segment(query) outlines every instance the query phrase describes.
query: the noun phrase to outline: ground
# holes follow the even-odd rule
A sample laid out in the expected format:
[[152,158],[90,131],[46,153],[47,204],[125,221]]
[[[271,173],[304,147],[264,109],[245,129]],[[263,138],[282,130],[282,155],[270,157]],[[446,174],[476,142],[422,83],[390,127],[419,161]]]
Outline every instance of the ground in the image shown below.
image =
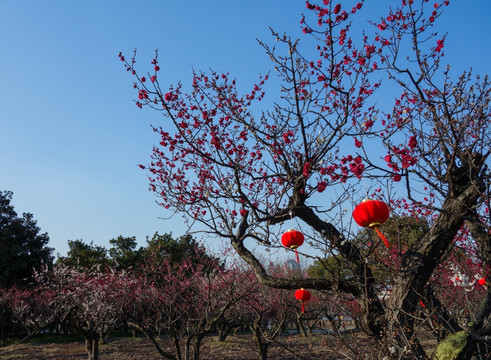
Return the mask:
[[[343,344],[334,338],[323,335],[312,335],[306,338],[299,336],[281,336],[270,347],[268,354],[268,359],[292,360],[297,359],[341,359],[354,358],[353,354],[343,350]],[[41,339],[35,343],[25,344],[14,344],[0,348],[0,359],[58,360],[71,359],[69,360],[87,359],[84,343],[80,341],[65,343],[52,343]],[[255,345],[250,336],[229,336],[225,342],[218,342],[215,337],[209,337],[204,340],[201,350],[201,360],[207,360],[253,360],[259,359]],[[116,338],[110,338],[106,345],[101,345],[99,360],[146,360],[161,359],[149,341],[145,338]],[[375,353],[371,357],[367,352],[367,340],[356,334],[351,334],[345,340],[351,346],[369,358],[376,359]],[[172,347],[167,347],[167,351],[172,351]]]

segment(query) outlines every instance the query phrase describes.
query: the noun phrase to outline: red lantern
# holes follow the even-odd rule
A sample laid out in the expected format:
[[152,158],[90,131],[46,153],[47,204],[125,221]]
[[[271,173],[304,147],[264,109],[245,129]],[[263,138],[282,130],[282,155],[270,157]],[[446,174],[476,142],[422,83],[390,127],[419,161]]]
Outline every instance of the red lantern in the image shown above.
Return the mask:
[[478,280],[478,284],[482,286],[484,286],[486,283],[486,279],[484,278],[479,278]]
[[378,200],[364,199],[360,204],[356,206],[353,212],[353,217],[356,223],[360,226],[365,227],[372,228],[376,231],[383,241],[387,248],[389,248],[390,244],[385,236],[380,232],[379,227],[388,219],[389,215],[389,210],[387,205],[385,202]]
[[304,243],[304,236],[302,232],[294,230],[289,230],[283,234],[281,239],[282,245],[288,248],[293,249],[295,250],[296,258],[297,263],[299,263],[299,259],[297,249],[300,246]]
[[301,308],[303,314],[304,312],[304,304],[305,302],[310,300],[311,298],[311,294],[309,291],[302,288],[303,289],[296,290],[295,294],[295,298],[301,302]]

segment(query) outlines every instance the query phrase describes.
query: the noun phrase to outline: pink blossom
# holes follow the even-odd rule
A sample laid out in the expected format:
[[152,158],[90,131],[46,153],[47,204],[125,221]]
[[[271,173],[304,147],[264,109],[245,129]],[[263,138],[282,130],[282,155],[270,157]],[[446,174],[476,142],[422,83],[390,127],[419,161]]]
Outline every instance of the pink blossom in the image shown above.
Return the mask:
[[361,162],[361,157],[358,156],[358,157],[353,160],[355,161],[350,164],[350,169],[353,174],[358,178],[360,178],[362,174],[365,167]]
[[164,97],[165,101],[171,101],[172,99],[172,92],[169,92],[165,94]]
[[444,40],[442,39],[438,40],[437,41],[437,47],[435,48],[435,52],[440,52],[443,48],[444,44]]
[[417,141],[415,136],[411,136],[409,140],[408,145],[411,149],[414,149],[417,145]]
[[303,170],[303,175],[306,177],[304,178],[308,178],[310,174],[311,167],[311,163],[310,162],[306,162],[304,165]]
[[333,12],[334,14],[338,14],[340,12],[341,8],[341,4],[337,4],[334,9]]
[[359,148],[362,146],[362,142],[360,141],[355,137],[354,139],[355,143],[355,145],[358,149]]

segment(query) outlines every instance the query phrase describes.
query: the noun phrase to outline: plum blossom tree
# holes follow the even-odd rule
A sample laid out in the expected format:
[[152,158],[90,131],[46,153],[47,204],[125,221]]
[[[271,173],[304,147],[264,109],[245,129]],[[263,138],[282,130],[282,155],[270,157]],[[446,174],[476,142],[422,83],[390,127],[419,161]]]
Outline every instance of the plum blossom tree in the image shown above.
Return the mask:
[[[214,258],[203,252],[201,248],[196,248],[196,253],[182,258],[176,264],[171,257],[159,257],[160,262],[150,261],[148,266],[142,268],[136,276],[132,285],[123,302],[123,310],[129,325],[143,332],[152,343],[161,357],[168,359],[199,359],[201,343],[205,336],[215,329],[217,324],[234,305],[251,292],[251,288],[243,283],[245,273],[238,267],[231,263],[225,270]],[[173,341],[174,351],[170,352],[164,349],[159,342],[159,333],[165,334]]]
[[278,336],[285,329],[287,321],[291,315],[291,309],[293,306],[292,293],[282,289],[267,288],[259,283],[257,289],[253,295],[248,298],[246,310],[249,317],[248,323],[254,340],[257,346],[257,351],[260,360],[266,360],[268,357],[268,349]]
[[56,321],[62,309],[59,302],[55,300],[57,295],[53,290],[36,287],[27,288],[12,287],[5,293],[7,305],[15,320],[21,324],[27,332],[26,336],[19,343],[25,342]]
[[[295,321],[295,308],[300,309],[300,303],[294,298],[294,291],[288,291],[284,289],[278,289],[265,286],[258,282],[254,274],[250,273],[246,276],[243,276],[243,282],[253,289],[238,305],[243,320],[249,329],[252,337],[256,346],[255,352],[257,352],[259,360],[266,360],[269,355],[269,348],[274,343],[282,345],[282,351],[288,351],[288,353],[299,354],[299,352],[293,348],[286,342],[279,339],[279,335],[283,333],[288,323]],[[291,276],[291,270],[286,267],[282,267],[271,263],[267,266],[272,274],[286,276]],[[281,356],[281,354],[275,354],[274,357]]]
[[[239,93],[237,82],[224,72],[194,73],[190,90],[186,91],[183,85],[165,87],[156,52],[148,77],[139,75],[134,57],[128,61],[121,53],[120,58],[134,79],[138,107],[149,107],[163,114],[165,122],[152,128],[159,138],[148,165],[140,165],[149,172],[150,189],[156,193],[163,207],[184,215],[191,223],[220,238],[227,239],[240,256],[250,265],[259,281],[269,287],[287,289],[304,288],[338,292],[357,300],[360,307],[360,328],[377,343],[380,357],[403,359],[427,358],[415,317],[430,281],[456,243],[462,231],[466,231],[486,272],[491,261],[489,225],[490,84],[488,78],[466,72],[454,80],[450,66],[442,66],[446,36],[439,36],[434,29],[448,2],[402,0],[379,19],[372,19],[362,34],[352,34],[352,25],[368,4],[362,1],[348,5],[325,0],[319,3],[305,2],[311,16],[302,17],[303,43],[273,31],[274,47],[260,41],[281,82],[277,101],[267,103],[266,93],[269,75],[261,76],[249,92]],[[428,223],[429,229],[403,250],[392,254],[397,258],[390,276],[381,283],[365,245],[355,241],[357,228],[352,225],[348,211],[369,194],[387,202],[393,212],[403,216],[414,216]],[[279,235],[293,219],[306,235],[310,253],[317,251],[317,258],[330,251],[341,255],[351,275],[335,278],[303,277],[294,278],[272,275],[250,249],[251,239],[268,250],[280,246]],[[491,294],[489,288],[481,294],[482,300],[460,329],[447,326],[449,333],[459,333],[464,347],[445,351],[449,357],[457,359],[487,355],[482,346],[490,333]],[[386,109],[375,106],[378,94],[387,89],[400,92]],[[375,237],[368,249],[381,246]],[[386,296],[380,296],[381,286],[387,288]]]
[[36,274],[38,289],[52,293],[50,308],[57,309],[58,322],[65,324],[84,337],[89,360],[97,360],[99,355],[99,343],[103,336],[121,320],[121,299],[124,299],[131,285],[131,280],[124,271],[116,272],[110,269],[105,272],[101,272],[97,269],[86,269],[78,270],[74,268],[59,264],[52,270],[45,269]]

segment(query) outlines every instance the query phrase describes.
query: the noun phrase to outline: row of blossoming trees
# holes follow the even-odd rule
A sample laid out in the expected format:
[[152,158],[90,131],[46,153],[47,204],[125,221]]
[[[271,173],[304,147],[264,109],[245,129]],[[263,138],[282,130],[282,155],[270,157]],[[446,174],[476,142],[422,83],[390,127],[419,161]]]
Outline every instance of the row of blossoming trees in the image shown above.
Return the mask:
[[[309,349],[294,347],[289,336],[281,336],[288,325],[297,327],[304,335],[314,328],[327,336],[326,347],[333,354],[342,354],[356,358],[370,355],[377,358],[377,351],[365,341],[351,341],[362,338],[354,336],[350,342],[345,340],[345,330],[358,328],[363,322],[363,314],[358,303],[350,296],[322,291],[313,291],[313,296],[308,303],[302,304],[295,300],[293,291],[268,288],[259,284],[251,271],[233,261],[231,251],[220,255],[230,260],[226,264],[209,255],[187,237],[182,237],[178,244],[186,243],[187,254],[152,251],[131,266],[118,269],[113,265],[82,266],[69,264],[66,257],[51,269],[47,267],[35,273],[33,282],[27,286],[14,286],[1,291],[0,304],[26,332],[26,340],[40,332],[68,329],[84,337],[89,359],[98,359],[99,345],[110,331],[132,328],[144,334],[154,346],[157,354],[166,359],[199,359],[202,340],[210,334],[224,340],[231,329],[243,328],[242,335],[254,339],[259,359],[267,359],[269,346],[274,342],[290,354],[308,357]],[[447,326],[459,327],[477,309],[487,287],[476,274],[482,272],[473,255],[462,251],[454,251],[439,268],[433,289],[439,296],[427,293],[417,313],[419,325],[430,338],[442,339],[449,332],[437,320],[444,313]],[[421,233],[427,230],[427,224],[405,218],[389,220],[384,229],[395,246],[390,249],[380,247],[373,250],[380,263],[373,268],[376,277],[382,283],[390,279],[392,269],[400,267],[400,255],[398,249],[416,240]],[[339,257],[331,257],[315,262],[308,270],[311,275],[335,281],[349,276],[349,271]],[[300,275],[300,270],[270,265],[267,270],[276,276],[291,277]],[[379,289],[378,295],[383,303],[387,303],[389,286]],[[370,241],[370,234],[362,232],[356,242]],[[163,246],[170,236],[155,236]],[[154,248],[155,241],[147,248]]]
[[[195,73],[190,87],[167,85],[156,53],[149,73],[141,74],[135,67],[135,58],[128,60],[120,54],[138,93],[137,106],[151,108],[163,114],[162,124],[153,126],[158,138],[150,163],[140,166],[149,172],[150,189],[156,193],[162,206],[184,216],[192,226],[227,240],[251,268],[261,283],[272,288],[292,289],[315,289],[357,301],[361,314],[360,328],[377,343],[381,357],[400,359],[428,358],[422,342],[427,336],[420,331],[421,322],[433,322],[450,334],[437,350],[437,355],[452,358],[487,357],[490,333],[491,291],[489,286],[478,289],[479,305],[468,308],[459,322],[452,321],[444,305],[447,294],[439,291],[439,285],[448,280],[439,276],[441,268],[451,273],[468,273],[468,278],[486,278],[491,261],[490,220],[490,84],[488,78],[466,72],[456,77],[444,63],[445,36],[437,33],[439,20],[450,1],[402,0],[384,11],[378,2],[338,2],[326,0],[305,2],[309,14],[300,20],[304,36],[300,42],[273,30],[274,47],[260,41],[272,63],[277,78],[262,77],[243,94],[228,73]],[[347,276],[286,278],[270,273],[251,251],[251,245],[257,243],[267,251],[280,246],[280,234],[292,221],[306,236],[309,249],[303,254],[312,256],[322,263],[328,254],[342,263]],[[356,241],[358,229],[351,221],[351,209],[368,196],[388,202],[393,215],[411,216],[429,225],[414,242],[395,242],[387,253],[381,252],[378,240]],[[367,22],[362,32],[352,33],[368,6],[376,6],[381,15]],[[464,291],[454,300],[461,301],[470,293]],[[387,276],[376,276],[382,266]],[[267,98],[268,90],[276,99]]]
[[[145,335],[154,346],[156,351],[164,359],[199,359],[201,342],[210,333],[219,334],[223,341],[231,329],[244,327],[257,345],[256,351],[261,359],[266,359],[269,346],[274,338],[284,330],[288,321],[296,321],[295,311],[299,306],[290,292],[279,290],[272,291],[259,285],[250,271],[231,261],[225,264],[206,254],[199,246],[195,251],[174,262],[170,256],[151,256],[134,268],[116,270],[111,266],[84,268],[59,263],[51,269],[46,268],[35,272],[35,281],[28,286],[3,289],[0,294],[1,308],[12,315],[15,321],[26,330],[26,340],[42,332],[67,329],[84,337],[89,360],[98,359],[100,343],[109,332],[124,328],[131,328]],[[286,274],[288,269],[276,268],[276,272]]]

